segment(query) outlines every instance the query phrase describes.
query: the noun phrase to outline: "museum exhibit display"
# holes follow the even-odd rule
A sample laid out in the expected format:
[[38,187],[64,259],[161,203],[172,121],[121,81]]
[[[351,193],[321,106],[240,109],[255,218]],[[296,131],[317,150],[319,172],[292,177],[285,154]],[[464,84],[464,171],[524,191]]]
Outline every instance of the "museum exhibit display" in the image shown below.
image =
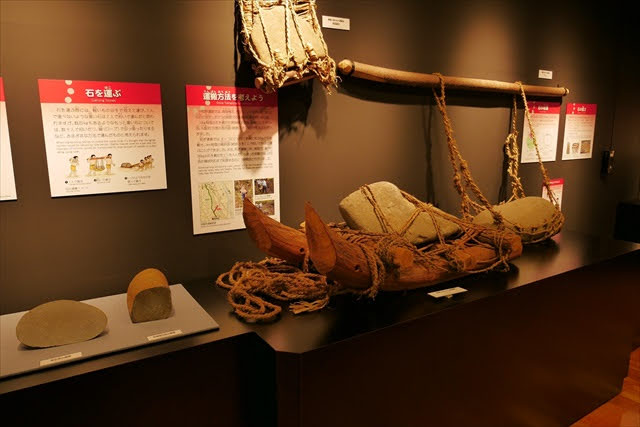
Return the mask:
[[[564,218],[549,182],[549,178],[541,158],[527,103],[526,93],[538,96],[550,96],[561,97],[569,94],[569,89],[524,85],[520,82],[510,83],[497,81],[455,77],[446,77],[439,73],[427,74],[403,71],[359,63],[346,59],[339,63],[338,68],[342,74],[376,82],[420,88],[431,88],[435,100],[442,117],[446,135],[450,160],[453,170],[453,185],[461,199],[461,214],[463,219],[485,226],[505,227],[521,236],[523,244],[533,244],[549,238],[560,231],[564,222]],[[508,165],[508,174],[511,179],[512,193],[511,198],[494,207],[484,195],[473,178],[468,163],[461,155],[447,110],[445,91],[445,86],[459,90],[505,93],[514,93],[513,101],[511,131],[506,139],[504,149]],[[552,201],[548,201],[541,197],[526,196],[518,173],[519,168],[516,93],[521,95],[532,143],[535,149],[544,185]],[[473,201],[469,194],[473,194],[478,201]]]
[[501,426],[588,427],[578,421],[609,400],[625,404],[619,418],[631,426],[640,423],[640,408],[627,392],[630,353],[640,345],[640,246],[636,243],[639,151],[637,113],[639,60],[634,15],[621,5],[560,3],[541,19],[540,4],[515,2],[283,0],[157,1],[151,8],[143,2],[0,1],[0,50],[2,121],[2,182],[12,184],[0,194],[0,416],[3,425],[182,425],[312,427],[329,426]]
[[171,315],[172,309],[171,292],[167,278],[160,270],[153,268],[148,268],[137,273],[131,281],[127,290],[127,306],[132,323],[152,321],[166,318]]
[[236,0],[241,23],[241,38],[244,49],[251,56],[256,75],[255,82],[256,87],[267,92],[273,92],[286,83],[290,84],[305,79],[316,77],[326,87],[336,86],[337,82],[335,61],[329,56],[327,45],[324,40],[316,14],[316,0]]
[[[522,241],[515,233],[472,224],[461,220],[417,199],[387,181],[364,186],[339,203],[342,214],[360,229],[349,228],[346,223],[327,225],[309,203],[305,207],[305,220],[302,231],[290,228],[270,218],[253,205],[249,199],[244,199],[243,216],[249,234],[259,248],[267,254],[282,261],[266,259],[258,263],[240,262],[217,278],[216,283],[230,291],[227,298],[238,316],[250,322],[275,320],[281,311],[280,307],[262,297],[291,302],[290,309],[297,314],[319,310],[327,305],[333,294],[352,293],[374,298],[379,291],[399,291],[430,286],[468,274],[484,272],[499,268],[509,270],[508,262],[522,254]],[[414,246],[413,240],[423,245]]]
[[59,300],[42,304],[34,308],[21,317],[16,327],[16,335],[19,341],[28,347],[41,348],[66,345],[93,339],[104,331],[107,325],[107,317],[105,313],[96,307],[80,302],[68,300]]
[[[523,85],[518,82],[524,103],[525,115],[528,121],[534,148],[535,147],[539,165],[543,179],[543,183],[552,201],[548,201],[540,197],[526,197],[517,173],[518,167],[513,164],[518,162],[517,147],[516,110],[515,99],[514,104],[511,134],[507,136],[505,154],[508,158],[508,168],[513,192],[510,199],[497,206],[492,206],[473,178],[468,163],[461,155],[456,139],[453,134],[452,124],[447,111],[445,93],[445,85],[443,75],[437,75],[440,81],[440,90],[439,94],[433,88],[433,94],[443,119],[453,173],[453,185],[461,199],[461,211],[463,219],[471,219],[474,212],[473,223],[488,226],[493,225],[509,229],[521,236],[523,244],[531,244],[545,240],[558,233],[564,223],[564,216],[560,210],[552,189],[549,184],[549,178],[540,156],[533,127],[530,118]],[[478,202],[472,201],[469,192],[477,198]]]
[[[217,322],[207,313],[181,284],[173,284],[167,289],[173,301],[171,315],[165,318],[133,322],[127,307],[128,294],[124,293],[80,301],[61,300],[45,303],[29,311],[4,314],[0,317],[0,378],[13,377],[36,371],[45,370],[120,351],[129,350],[218,328]],[[164,295],[154,301],[160,305],[143,311],[143,315],[166,310]],[[159,277],[152,272],[149,276]]]

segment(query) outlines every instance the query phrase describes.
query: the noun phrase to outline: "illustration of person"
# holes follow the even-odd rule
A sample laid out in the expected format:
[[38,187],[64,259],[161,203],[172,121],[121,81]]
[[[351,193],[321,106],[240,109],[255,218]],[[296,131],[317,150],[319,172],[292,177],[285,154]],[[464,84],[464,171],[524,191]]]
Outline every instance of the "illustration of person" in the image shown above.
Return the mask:
[[69,159],[70,165],[70,172],[69,177],[76,177],[77,175],[77,167],[79,163],[79,161],[78,156],[73,156],[73,157]]
[[241,197],[244,202],[245,196],[246,198],[247,190],[246,188],[243,184],[240,189]]
[[97,159],[94,153],[87,160],[89,164],[89,172],[87,176],[95,176],[97,172]]
[[105,160],[106,174],[108,175],[112,175],[111,170],[113,163],[112,154],[110,153],[106,156]]
[[140,159],[139,163],[137,164],[138,170],[143,171],[145,167],[145,163],[144,159]]
[[260,191],[261,194],[263,194],[267,192],[267,186],[266,179],[258,179],[257,181]]

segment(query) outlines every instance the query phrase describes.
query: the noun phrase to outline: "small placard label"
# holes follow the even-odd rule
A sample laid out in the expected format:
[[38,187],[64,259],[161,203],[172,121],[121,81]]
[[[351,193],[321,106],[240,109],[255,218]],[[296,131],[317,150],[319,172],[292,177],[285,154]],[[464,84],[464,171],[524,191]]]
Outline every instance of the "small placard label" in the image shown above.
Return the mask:
[[182,331],[178,329],[179,330],[175,330],[161,333],[146,337],[148,341],[153,341],[170,337],[182,334]]
[[350,29],[350,19],[346,18],[329,16],[323,15],[322,18],[322,27],[325,28],[335,29],[349,31]]
[[543,79],[547,79],[551,80],[553,75],[553,71],[539,69],[538,76],[538,78]]
[[467,290],[463,288],[459,287],[453,287],[455,288],[450,288],[438,291],[428,293],[428,296],[429,295],[435,298],[447,297],[456,294],[460,293],[467,292]]
[[40,367],[58,363],[64,362],[82,357],[82,352],[75,352],[77,353],[73,353],[60,356],[40,361]]

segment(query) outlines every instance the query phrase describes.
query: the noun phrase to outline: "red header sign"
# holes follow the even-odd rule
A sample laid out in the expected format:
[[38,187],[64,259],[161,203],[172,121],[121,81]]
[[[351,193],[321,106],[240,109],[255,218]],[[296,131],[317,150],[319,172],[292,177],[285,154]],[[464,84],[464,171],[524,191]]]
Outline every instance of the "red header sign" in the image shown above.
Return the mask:
[[566,115],[572,114],[581,115],[596,115],[597,109],[597,104],[588,104],[572,103],[568,103],[566,107]]
[[0,102],[5,101],[5,96],[4,91],[3,80],[1,76],[0,79]]
[[242,106],[273,107],[277,106],[277,94],[266,94],[255,88],[247,88],[218,86],[186,85],[186,94],[187,106]]
[[94,104],[161,104],[160,84],[93,81],[57,80],[38,79],[41,103]]
[[559,103],[550,102],[528,101],[529,112],[533,114],[560,114],[561,104]]

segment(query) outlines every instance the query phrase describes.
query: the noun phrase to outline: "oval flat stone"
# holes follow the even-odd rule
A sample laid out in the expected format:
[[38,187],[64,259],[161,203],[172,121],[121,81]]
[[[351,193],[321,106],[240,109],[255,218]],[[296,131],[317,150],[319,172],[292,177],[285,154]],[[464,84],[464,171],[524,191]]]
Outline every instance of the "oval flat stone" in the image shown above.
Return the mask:
[[[540,197],[531,196],[511,201],[503,204],[494,206],[494,209],[501,214],[508,221],[504,226],[519,234],[515,228],[508,223],[517,224],[520,228],[531,230],[531,234],[521,235],[523,243],[538,240],[546,235],[550,237],[558,232],[560,227],[551,223],[556,211],[554,204],[547,200]],[[493,217],[489,211],[485,209],[474,218],[473,223],[486,226],[493,226]]]
[[[417,208],[405,198],[398,187],[391,183],[382,181],[368,185],[382,212],[395,231],[399,231],[411,217]],[[373,207],[365,195],[358,189],[346,197],[340,202],[339,207],[342,216],[349,227],[353,229],[382,233],[383,229]],[[429,214],[422,212],[417,217],[404,236],[407,240],[414,244],[436,241],[438,237],[434,222]],[[436,222],[441,232],[446,238],[460,231],[459,227],[454,223],[436,215]],[[434,212],[443,212],[436,208],[432,207]]]
[[91,305],[71,300],[58,300],[39,305],[26,313],[19,321],[16,327],[16,335],[19,341],[29,347],[41,348],[58,346],[90,340],[103,332],[107,324],[107,317],[103,311]]

